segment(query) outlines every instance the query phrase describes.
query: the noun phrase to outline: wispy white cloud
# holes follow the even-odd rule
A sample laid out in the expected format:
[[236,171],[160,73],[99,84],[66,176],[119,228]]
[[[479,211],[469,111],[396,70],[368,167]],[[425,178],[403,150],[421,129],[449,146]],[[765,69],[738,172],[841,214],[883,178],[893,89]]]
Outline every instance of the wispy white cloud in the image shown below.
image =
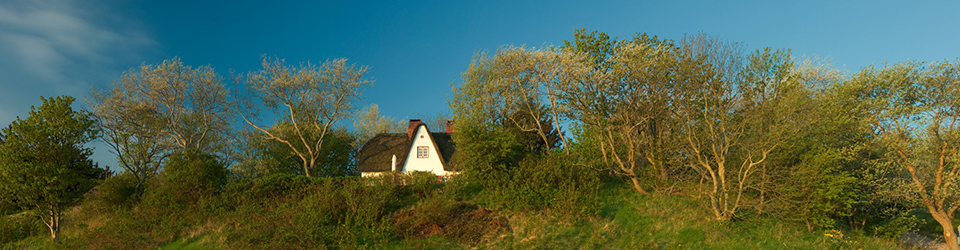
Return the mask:
[[107,16],[115,17],[108,6],[97,6],[88,1],[54,0],[37,0],[33,1],[0,1],[0,124],[9,124],[16,115],[25,115],[30,105],[39,103],[39,96],[71,95],[80,99],[93,83],[108,82],[131,64],[141,61],[138,55],[154,46],[154,42],[137,27],[132,27],[122,18],[103,18]]
[[[144,56],[151,53],[156,44],[141,28],[131,24],[141,23],[131,17],[122,15],[124,10],[111,9],[114,6],[101,6],[99,1],[48,0],[5,1],[0,0],[0,126],[5,127],[18,117],[25,118],[31,105],[40,106],[40,96],[46,97],[68,95],[78,98],[77,104],[82,103],[84,94],[95,84],[102,85],[110,82],[124,71],[144,60]],[[113,166],[114,157],[105,151],[105,147],[98,146],[93,159]]]

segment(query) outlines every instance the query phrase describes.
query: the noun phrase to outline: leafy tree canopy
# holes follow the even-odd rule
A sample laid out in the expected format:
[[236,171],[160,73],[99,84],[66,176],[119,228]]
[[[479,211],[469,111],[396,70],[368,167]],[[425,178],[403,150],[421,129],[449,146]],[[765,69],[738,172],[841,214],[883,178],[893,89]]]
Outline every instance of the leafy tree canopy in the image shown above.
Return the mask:
[[5,139],[0,148],[0,195],[5,200],[14,202],[17,207],[25,210],[36,209],[40,217],[49,228],[54,240],[59,232],[59,219],[62,210],[80,200],[83,194],[96,185],[96,180],[104,172],[89,159],[93,149],[85,147],[85,144],[95,139],[98,133],[95,127],[95,123],[88,113],[81,111],[75,111],[70,107],[75,98],[67,96],[43,99],[43,105],[39,108],[31,107],[30,116],[24,120],[19,118],[3,131]]

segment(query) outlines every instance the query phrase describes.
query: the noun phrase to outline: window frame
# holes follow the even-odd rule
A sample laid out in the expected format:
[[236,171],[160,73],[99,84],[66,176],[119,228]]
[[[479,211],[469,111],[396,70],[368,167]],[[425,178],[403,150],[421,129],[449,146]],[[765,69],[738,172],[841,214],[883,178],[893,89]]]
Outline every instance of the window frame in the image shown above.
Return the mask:
[[417,146],[417,157],[418,159],[422,159],[429,158],[429,146]]

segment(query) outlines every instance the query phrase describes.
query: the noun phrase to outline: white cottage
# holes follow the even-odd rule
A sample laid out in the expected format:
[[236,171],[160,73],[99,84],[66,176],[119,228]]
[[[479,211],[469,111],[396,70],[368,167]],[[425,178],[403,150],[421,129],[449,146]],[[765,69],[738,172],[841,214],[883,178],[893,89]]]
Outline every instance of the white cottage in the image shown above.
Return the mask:
[[402,172],[415,171],[428,171],[441,176],[446,176],[460,171],[453,157],[455,150],[455,146],[451,138],[453,132],[453,122],[448,121],[444,132],[430,132],[427,126],[418,119],[411,119],[409,123],[407,133],[382,133],[369,140],[358,152],[357,170],[364,176],[378,175],[383,172],[392,171]]

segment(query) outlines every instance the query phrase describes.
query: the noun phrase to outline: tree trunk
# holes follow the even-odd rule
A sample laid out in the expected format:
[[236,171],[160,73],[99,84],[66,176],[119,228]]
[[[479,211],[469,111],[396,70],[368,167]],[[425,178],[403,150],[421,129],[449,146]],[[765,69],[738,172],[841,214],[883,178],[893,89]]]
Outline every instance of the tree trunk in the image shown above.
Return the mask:
[[60,229],[60,224],[59,226],[60,218],[60,211],[54,207],[49,211],[50,213],[50,217],[49,222],[45,221],[44,222],[48,227],[49,230],[51,234],[51,239],[56,242]]
[[[49,227],[49,228],[52,238],[53,241],[56,241],[59,231],[59,225],[53,225]],[[55,222],[56,219],[52,219],[51,223],[57,223],[59,222]]]
[[719,221],[723,221],[723,211],[720,205],[720,199],[718,189],[719,185],[714,177],[711,181],[713,188],[708,194],[708,198],[710,199],[711,209],[713,210],[714,214]]
[[563,145],[562,144],[565,154],[569,155],[570,154],[569,149],[569,147],[566,139],[561,130],[559,122],[559,117],[555,112],[555,117],[554,117],[556,129]]
[[135,191],[133,196],[134,200],[138,202],[142,196],[144,191],[144,185],[146,178],[142,178],[138,176],[137,177],[137,183],[135,187]]
[[718,199],[715,194],[709,194],[710,204],[711,202],[711,208],[714,213],[715,216],[718,221],[724,221],[724,215],[720,207],[719,208],[719,203]]
[[310,169],[312,160],[310,161],[304,158],[303,161],[303,168],[305,176],[310,177],[312,177]]
[[948,215],[944,212],[940,211],[934,211],[933,212],[931,208],[931,213],[936,221],[942,226],[943,230],[943,234],[947,249],[954,250],[960,249],[960,246],[958,246],[957,236],[954,232],[955,228],[952,224],[952,216]]

